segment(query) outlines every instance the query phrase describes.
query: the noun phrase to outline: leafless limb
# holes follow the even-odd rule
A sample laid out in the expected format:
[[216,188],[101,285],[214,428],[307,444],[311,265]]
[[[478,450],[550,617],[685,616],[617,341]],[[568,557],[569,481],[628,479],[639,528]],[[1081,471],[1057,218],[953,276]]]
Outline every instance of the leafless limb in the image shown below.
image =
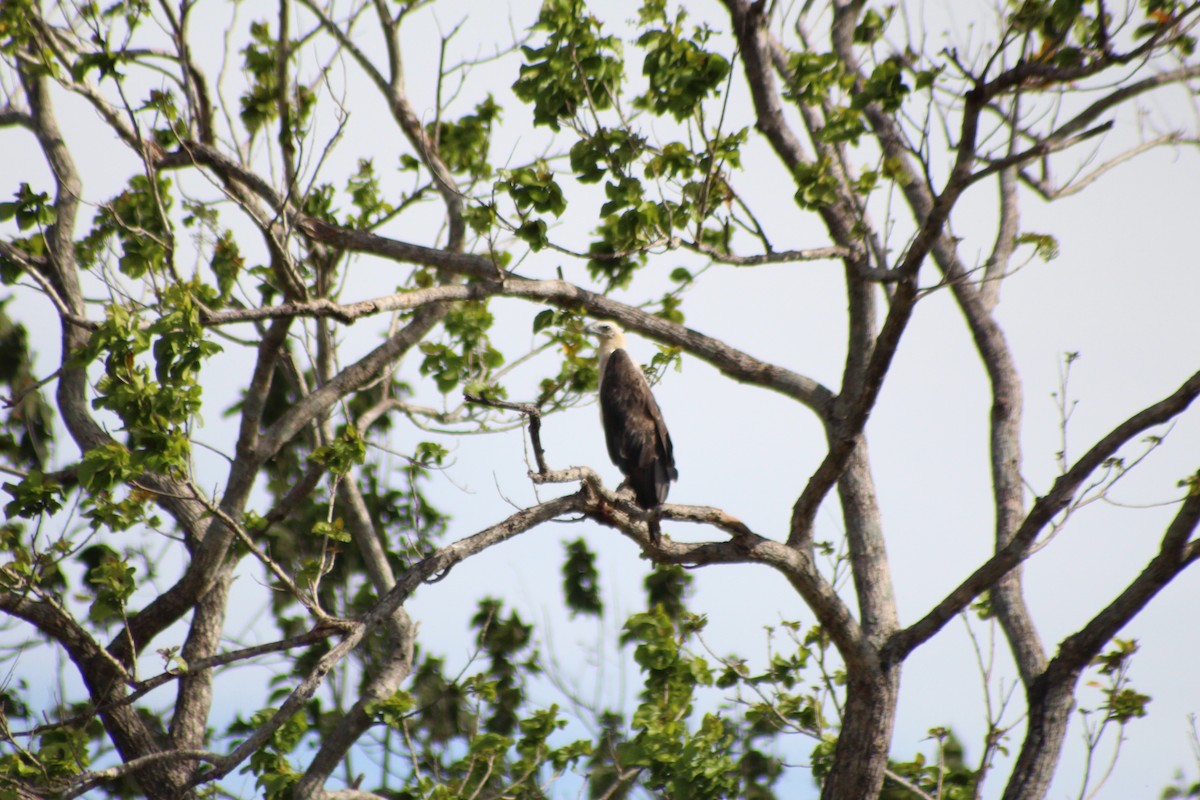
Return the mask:
[[541,410],[538,404],[532,403],[515,403],[487,398],[469,394],[464,394],[466,401],[470,403],[516,411],[526,418],[530,438],[538,474],[545,475],[548,471],[540,435],[541,427]]
[[1200,393],[1200,371],[1191,377],[1173,394],[1135,414],[1112,430],[1077,460],[1073,466],[1056,480],[1048,493],[1037,500],[1007,545],[986,562],[919,621],[899,632],[887,643],[886,650],[891,658],[901,658],[928,639],[984,590],[1023,559],[1023,554],[1053,516],[1069,502],[1080,485],[1101,463],[1134,437],[1149,428],[1169,420],[1183,411]]

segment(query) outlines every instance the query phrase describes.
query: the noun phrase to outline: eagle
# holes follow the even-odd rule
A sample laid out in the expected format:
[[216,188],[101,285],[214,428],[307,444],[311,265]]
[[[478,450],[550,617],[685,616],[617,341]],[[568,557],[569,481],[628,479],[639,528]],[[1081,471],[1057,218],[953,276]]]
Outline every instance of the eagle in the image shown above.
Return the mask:
[[[637,506],[651,511],[666,501],[670,482],[679,478],[674,462],[672,441],[660,410],[643,371],[627,352],[624,332],[615,322],[604,321],[588,326],[587,331],[599,339],[599,402],[608,451],[611,459],[624,475],[633,491]],[[651,535],[657,538],[657,520],[651,519]]]

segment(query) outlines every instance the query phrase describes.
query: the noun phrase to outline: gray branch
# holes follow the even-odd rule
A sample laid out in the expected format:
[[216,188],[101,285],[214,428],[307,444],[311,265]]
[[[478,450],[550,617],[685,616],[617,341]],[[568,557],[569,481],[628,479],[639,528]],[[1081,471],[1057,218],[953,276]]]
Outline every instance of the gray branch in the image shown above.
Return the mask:
[[892,637],[884,650],[890,660],[900,660],[931,637],[981,593],[1014,568],[1026,557],[1036,538],[1053,517],[1070,503],[1076,491],[1093,472],[1134,437],[1154,426],[1165,423],[1186,410],[1200,393],[1200,372],[1196,372],[1170,396],[1138,412],[1116,427],[1094,445],[1068,470],[1056,480],[1048,493],[1038,499],[1006,545],[987,561],[920,620]]

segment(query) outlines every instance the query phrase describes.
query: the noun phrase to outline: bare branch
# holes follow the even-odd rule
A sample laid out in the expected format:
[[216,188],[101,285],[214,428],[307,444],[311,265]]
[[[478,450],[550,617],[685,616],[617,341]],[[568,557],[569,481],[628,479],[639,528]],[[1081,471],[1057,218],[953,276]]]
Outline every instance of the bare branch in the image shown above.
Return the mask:
[[716,262],[741,267],[757,266],[766,264],[789,263],[845,258],[850,255],[850,250],[841,246],[833,246],[800,250],[770,251],[762,254],[745,256],[723,251],[701,242],[692,242],[678,239],[673,241],[686,249],[705,255]]
[[1117,633],[1163,588],[1181,571],[1189,565],[1187,558],[1188,541],[1200,525],[1200,492],[1192,491],[1184,500],[1165,532],[1157,555],[1127,588],[1080,630],[1063,640],[1049,670],[1053,673],[1082,670]]
[[985,167],[971,175],[970,183],[978,182],[997,173],[1069,148],[1094,137],[1110,132],[1114,123],[1108,122],[1072,136],[1066,136],[1056,133],[1025,150],[992,161]]
[[1058,761],[1067,719],[1074,705],[1074,691],[1081,673],[1108,641],[1169,582],[1192,562],[1188,558],[1188,540],[1200,524],[1200,493],[1192,492],[1183,502],[1178,512],[1167,528],[1159,552],[1121,594],[1081,629],[1061,642],[1058,652],[1035,682],[1027,688],[1028,718],[1027,733],[1005,791],[1004,800],[1016,800],[1044,791]]
[[1016,171],[1011,168],[1000,172],[997,184],[999,192],[1000,216],[995,242],[991,253],[985,265],[979,288],[983,308],[989,312],[998,304],[1001,281],[1007,271],[1019,234],[1020,217],[1017,193]]
[[1200,393],[1200,372],[1197,372],[1170,396],[1138,412],[1116,427],[1094,445],[1066,472],[1057,479],[1048,493],[1038,499],[1008,543],[971,575],[919,621],[894,635],[883,649],[890,660],[901,660],[914,649],[927,640],[982,592],[1022,561],[1039,533],[1051,519],[1071,501],[1075,492],[1091,473],[1135,436],[1152,427],[1168,421],[1184,411]]
[[129,685],[135,688],[129,694],[102,706],[94,706],[83,712],[57,722],[36,726],[27,730],[11,732],[12,736],[32,736],[67,725],[74,725],[91,719],[97,714],[136,702],[154,690],[187,674],[236,663],[272,653],[281,652],[321,641],[339,633],[339,628],[327,625],[319,625],[310,631],[282,640],[221,653],[188,663],[186,671],[179,669],[169,670],[147,679]]
[[1024,170],[1019,172],[1021,181],[1036,191],[1046,200],[1054,200],[1074,195],[1091,185],[1113,169],[1152,149],[1183,143],[1187,140],[1180,133],[1168,133],[1141,143],[1104,162],[1083,176],[1075,178],[1062,186],[1056,187],[1046,180],[1037,178]]
[[256,458],[259,463],[273,455],[302,429],[326,413],[338,400],[373,380],[383,367],[408,351],[444,316],[445,310],[442,306],[430,306],[420,310],[408,325],[366,356],[343,370],[334,378],[301,400],[264,432],[259,441]]
[[217,754],[201,750],[166,750],[129,760],[108,769],[83,773],[73,778],[71,788],[61,795],[65,799],[79,797],[100,786],[125,776],[134,774],[151,766],[157,766],[165,762],[175,763],[179,762],[198,761],[215,763],[220,759]]
[[577,493],[517,512],[502,522],[442,548],[416,564],[402,575],[394,587],[382,597],[362,619],[349,624],[346,637],[321,658],[282,703],[269,720],[258,728],[230,753],[213,761],[214,768],[191,779],[190,788],[223,778],[260,748],[275,731],[303,707],[324,681],[327,674],[356,648],[365,637],[386,623],[411,594],[428,579],[447,571],[462,560],[567,512],[579,509],[582,493]]
[[548,471],[540,435],[541,425],[541,410],[538,404],[528,403],[513,403],[505,401],[491,399],[464,393],[464,397],[467,402],[482,405],[516,411],[526,418],[538,474],[545,475]]

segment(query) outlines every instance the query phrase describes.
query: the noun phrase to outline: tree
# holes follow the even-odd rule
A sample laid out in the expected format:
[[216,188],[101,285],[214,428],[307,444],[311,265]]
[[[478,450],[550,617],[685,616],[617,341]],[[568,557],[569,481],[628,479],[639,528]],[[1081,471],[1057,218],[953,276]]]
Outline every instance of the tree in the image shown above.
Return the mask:
[[[1156,487],[1176,494],[1157,551],[1123,587],[1058,642],[1038,634],[1021,570],[1084,506],[1108,496],[1200,394],[1200,371],[1079,447],[1067,444],[1069,355],[1059,396],[1063,440],[1053,481],[1033,483],[1022,450],[1022,381],[998,311],[1001,287],[1031,256],[1054,257],[1056,238],[1021,228],[1021,204],[1070,197],[1144,151],[1196,141],[1184,132],[1122,134],[1146,97],[1182,98],[1200,73],[1192,36],[1200,8],[1177,0],[1008,2],[950,48],[936,49],[916,9],[850,0],[793,5],[737,0],[683,9],[655,0],[610,11],[569,0],[512,8],[513,41],[464,42],[432,3],[280,1],[276,7],[162,2],[55,4],[5,0],[0,15],[6,141],[41,152],[4,168],[13,199],[0,206],[3,334],[5,521],[0,606],[12,627],[0,790],[17,797],[78,796],[93,789],[163,799],[236,789],[235,770],[249,771],[267,797],[547,797],[567,770],[583,776],[591,796],[772,797],[798,733],[824,798],[977,797],[1008,736],[1017,755],[999,781],[1008,800],[1045,797],[1087,669],[1103,696],[1085,725],[1089,741],[1144,714],[1148,699],[1128,682],[1134,643],[1117,634],[1200,555],[1200,472]],[[650,370],[706,362],[725,380],[779,396],[821,427],[826,446],[801,475],[786,530],[752,530],[733,508],[675,503],[661,509],[664,539],[652,540],[646,515],[592,466],[567,467],[540,425],[590,398],[596,365],[582,328],[588,317],[609,318],[662,346]],[[978,508],[970,535],[990,527],[991,551],[926,612],[901,623],[868,433],[915,321],[938,297],[951,300],[963,320],[943,335],[969,340],[988,386],[991,508]],[[476,656],[460,675],[424,645],[409,605],[459,564],[495,559],[498,546],[561,519],[584,519],[618,531],[657,566],[646,580],[647,609],[626,619],[621,637],[641,674],[636,711],[535,703],[530,686],[556,682],[531,626],[504,602],[484,597],[463,642]],[[844,361],[834,383],[739,350],[737,331],[687,328],[688,296],[725,267],[799,266],[836,272]],[[935,730],[938,759],[903,760],[913,743],[892,741],[904,664],[964,614],[998,625],[1019,680],[1023,714],[997,709],[974,769],[954,732]],[[687,611],[688,584],[735,562],[782,576],[816,622],[777,626],[767,662],[702,654],[703,619]],[[529,436],[529,483],[551,496],[500,514],[472,533],[436,494],[460,436],[495,437],[510,428]],[[605,611],[592,534],[568,545],[562,581],[568,608],[585,616]],[[231,710],[213,687],[247,663],[276,669],[261,698]],[[30,650],[64,665],[63,687],[43,706],[21,684]],[[817,537],[820,509],[837,514],[845,548]],[[257,644],[236,641],[230,625],[252,616]],[[698,694],[709,685],[742,703],[720,708]],[[969,204],[995,197],[984,224]],[[503,469],[527,469],[509,448]]]

